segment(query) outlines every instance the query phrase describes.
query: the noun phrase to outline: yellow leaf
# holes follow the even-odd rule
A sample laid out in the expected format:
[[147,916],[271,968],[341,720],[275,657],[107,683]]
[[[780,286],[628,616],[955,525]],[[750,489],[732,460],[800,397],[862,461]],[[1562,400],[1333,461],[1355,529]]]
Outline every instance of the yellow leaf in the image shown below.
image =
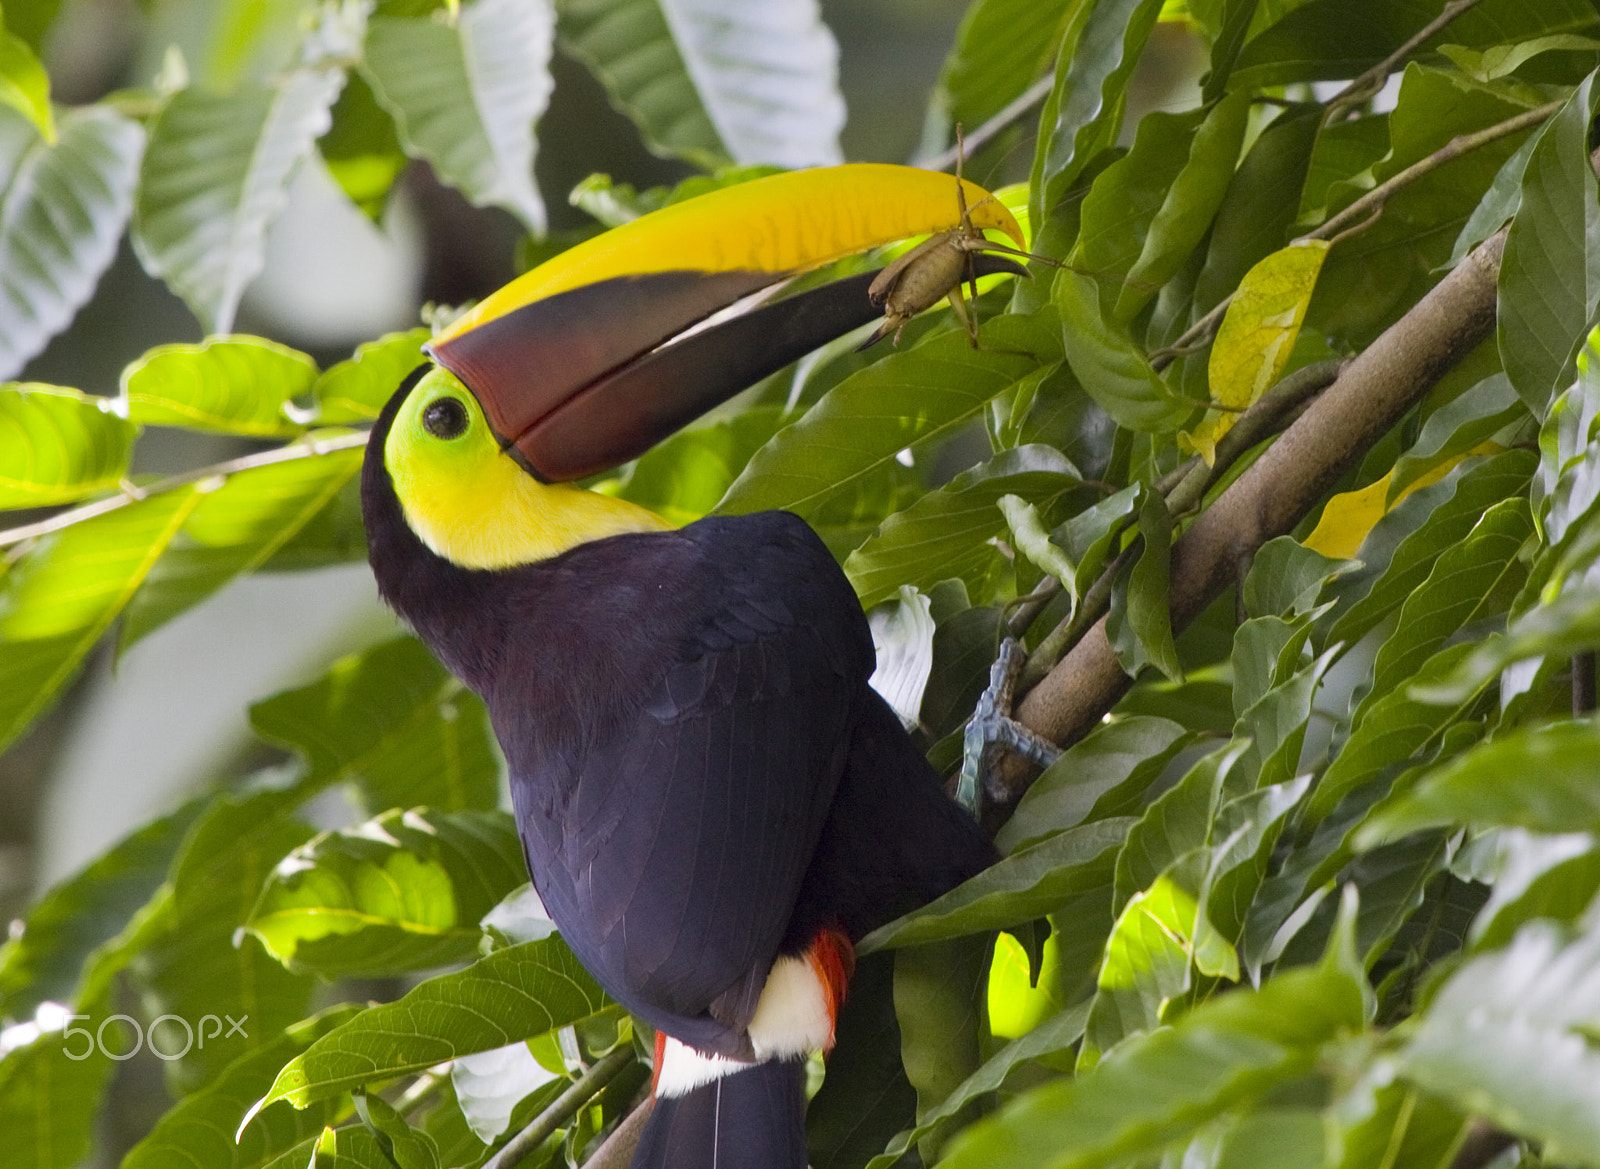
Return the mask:
[[1255,402],[1278,378],[1289,360],[1329,244],[1321,240],[1299,241],[1264,258],[1247,273],[1235,294],[1211,348],[1208,370],[1212,401],[1229,409],[1209,412],[1193,432],[1180,435],[1180,442],[1213,464],[1215,444],[1232,426],[1238,413]]
[[1327,557],[1341,559],[1353,557],[1378,521],[1413,492],[1437,482],[1465,458],[1476,455],[1497,453],[1504,449],[1499,443],[1486,442],[1465,453],[1446,457],[1401,490],[1391,502],[1388,498],[1393,471],[1363,488],[1333,496],[1326,505],[1318,524],[1305,542],[1305,546]]

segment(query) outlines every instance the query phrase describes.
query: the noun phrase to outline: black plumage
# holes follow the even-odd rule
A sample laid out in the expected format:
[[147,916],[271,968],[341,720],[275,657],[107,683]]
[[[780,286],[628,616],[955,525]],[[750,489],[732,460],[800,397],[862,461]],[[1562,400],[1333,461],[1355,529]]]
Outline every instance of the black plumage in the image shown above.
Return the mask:
[[824,545],[801,519],[782,512],[705,519],[678,530],[624,535],[587,542],[549,559],[501,570],[465,570],[432,553],[407,527],[381,454],[404,387],[375,425],[361,484],[371,559],[381,592],[451,670],[485,699],[509,765],[514,810],[535,885],[567,942],[610,994],[649,1024],[702,1051],[748,1060],[753,1055],[745,1029],[775,957],[802,953],[822,928],[840,929],[853,940],[907,908],[943,892],[992,862],[993,848],[969,817],[945,796],[937,777],[868,680],[875,664],[870,632],[852,589]]

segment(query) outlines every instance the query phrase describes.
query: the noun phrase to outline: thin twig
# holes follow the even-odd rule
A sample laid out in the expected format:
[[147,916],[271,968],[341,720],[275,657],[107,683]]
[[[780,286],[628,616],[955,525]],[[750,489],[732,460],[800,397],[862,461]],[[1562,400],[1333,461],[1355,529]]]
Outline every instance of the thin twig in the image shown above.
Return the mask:
[[1340,235],[1347,226],[1365,217],[1375,222],[1375,213],[1381,211],[1388,198],[1400,189],[1469,152],[1501,138],[1539,124],[1561,108],[1563,102],[1551,102],[1476,132],[1455,136],[1441,148],[1392,176],[1344,208],[1315,229],[1299,238],[1303,240],[1319,239],[1328,240]]
[[629,1165],[642,1133],[643,1128],[654,1108],[656,1098],[652,1095],[648,1095],[635,1106],[583,1164],[585,1169],[625,1169]]
[[[1375,209],[1380,211],[1387,200],[1400,190],[1449,162],[1473,150],[1537,124],[1552,115],[1562,104],[1557,102],[1533,109],[1471,134],[1457,135],[1438,150],[1392,176],[1311,231],[1302,236],[1300,240],[1347,238],[1350,233],[1340,234],[1350,224],[1366,216],[1365,227],[1376,221]],[[1160,373],[1178,357],[1197,351],[1210,341],[1232,302],[1231,293],[1197,321],[1171,344],[1150,353],[1150,365]]]
[[[1053,88],[1055,79],[1053,72],[1037,81],[1015,99],[965,137],[965,148],[968,156],[985,146],[1009,126],[1046,98]],[[943,171],[954,167],[960,155],[960,147],[952,147],[916,164],[925,169]]]
[[[1198,459],[1189,462],[1185,474],[1164,476],[1154,487],[1164,495],[1174,517],[1192,511],[1233,463],[1254,445],[1289,425],[1306,403],[1334,382],[1344,362],[1329,360],[1297,369],[1264,393],[1217,443],[1211,467]],[[1043,678],[1094,624],[1108,611],[1116,578],[1142,547],[1142,541],[1135,539],[1114,558],[1085,593],[1075,610],[1044,638],[1030,656],[1017,688],[1022,695]]]
[[635,1061],[631,1044],[622,1044],[599,1059],[526,1127],[484,1164],[483,1169],[512,1169],[582,1108],[623,1070]]
[[65,511],[38,522],[0,531],[0,547],[7,547],[63,529],[143,500],[153,495],[171,491],[203,481],[265,466],[319,456],[366,445],[369,433],[364,430],[323,438],[305,437],[285,446],[169,476],[137,487],[126,485],[122,493]]
[[1391,72],[1411,55],[1418,47],[1464,12],[1475,6],[1481,0],[1451,0],[1437,16],[1387,57],[1355,78],[1329,102],[1324,116],[1325,124],[1338,120],[1341,111],[1351,108],[1366,101],[1380,90]]

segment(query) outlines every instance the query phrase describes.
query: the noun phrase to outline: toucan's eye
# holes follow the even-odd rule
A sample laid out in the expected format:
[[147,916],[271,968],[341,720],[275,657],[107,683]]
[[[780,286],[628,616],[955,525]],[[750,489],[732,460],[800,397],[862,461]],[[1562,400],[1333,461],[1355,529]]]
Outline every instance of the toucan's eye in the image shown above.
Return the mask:
[[468,416],[465,405],[457,398],[450,396],[441,396],[428,404],[423,410],[422,421],[425,428],[432,436],[448,441],[459,437],[467,430]]

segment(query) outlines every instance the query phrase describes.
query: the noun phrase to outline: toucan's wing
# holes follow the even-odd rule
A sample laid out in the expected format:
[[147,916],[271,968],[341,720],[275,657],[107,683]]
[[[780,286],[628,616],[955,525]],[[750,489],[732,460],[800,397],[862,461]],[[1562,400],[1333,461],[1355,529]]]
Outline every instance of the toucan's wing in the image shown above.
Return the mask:
[[[871,638],[854,595],[821,541],[797,518],[782,512],[700,521],[680,532],[588,545],[569,555],[574,564],[591,562],[596,582],[614,571],[604,561],[619,544],[633,547],[626,570],[648,595],[635,598],[628,618],[673,647],[641,692],[641,710],[597,731],[574,775],[513,775],[514,785],[560,784],[571,795],[549,821],[523,815],[530,859],[541,894],[572,948],[620,1002],[690,1043],[715,1049],[738,1039],[785,934],[840,774],[873,660]],[[594,686],[597,680],[576,676],[572,687]]]

